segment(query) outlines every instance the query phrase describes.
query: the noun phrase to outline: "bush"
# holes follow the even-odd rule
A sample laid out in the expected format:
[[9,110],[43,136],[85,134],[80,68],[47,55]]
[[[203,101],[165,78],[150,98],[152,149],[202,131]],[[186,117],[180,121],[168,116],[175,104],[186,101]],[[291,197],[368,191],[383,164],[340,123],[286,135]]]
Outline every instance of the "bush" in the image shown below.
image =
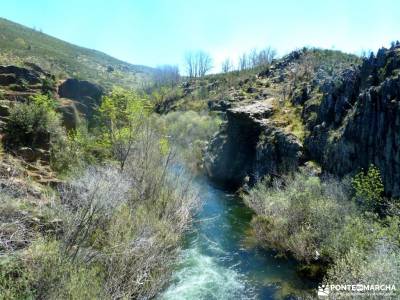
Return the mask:
[[31,98],[28,103],[18,103],[10,109],[10,114],[4,130],[5,134],[5,148],[8,150],[16,150],[21,147],[29,147],[33,149],[39,149],[50,150],[53,157],[57,151],[63,151],[63,146],[65,142],[65,129],[62,127],[59,115],[55,111],[55,101],[47,96],[42,95],[38,95]]
[[57,132],[58,123],[58,119],[56,115],[48,111],[45,107],[34,103],[28,104],[18,104],[11,108],[9,119],[5,127],[5,146],[9,149],[15,149],[22,146],[27,146],[35,148],[40,147],[49,142],[51,134]]
[[0,269],[0,299],[89,299],[97,299],[102,297],[101,277],[98,276],[99,270],[95,265],[85,264],[80,263],[76,264],[64,258],[57,241],[51,240],[37,239],[30,247],[20,254],[10,256],[2,260],[2,266]]
[[[322,273],[317,275],[323,277],[324,283],[329,285],[348,284],[386,284],[399,286],[400,254],[400,237],[398,233],[400,226],[400,216],[388,216],[383,219],[373,212],[358,208],[353,196],[350,184],[345,180],[341,182],[333,179],[326,178],[322,180],[316,177],[298,174],[274,181],[270,186],[271,180],[267,179],[255,186],[245,197],[246,203],[255,211],[256,215],[251,221],[258,239],[264,247],[276,249],[280,253],[284,254],[288,253],[302,263],[304,269],[311,264],[321,267]],[[361,196],[365,199],[377,199],[380,194],[379,176],[377,170],[373,169],[366,174],[357,175],[352,182],[357,196]]]
[[37,298],[42,299],[95,299],[101,297],[102,293],[101,282],[101,276],[98,276],[100,269],[94,265],[80,261],[72,261],[65,258],[58,242],[53,240],[48,241],[40,239],[33,243],[31,247],[26,251],[24,259],[26,262],[26,268],[31,275],[33,288]]
[[55,144],[53,146],[51,165],[53,169],[57,171],[61,175],[68,175],[68,173],[74,170],[82,170],[91,165],[99,164],[107,159],[111,158],[110,146],[107,142],[107,140],[102,139],[102,135],[96,134],[89,131],[85,124],[82,123],[75,131],[69,132],[66,138]]
[[301,174],[295,174],[294,177],[287,177],[282,181],[275,181],[273,187],[268,187],[268,181],[266,180],[256,185],[245,198],[246,203],[255,210],[257,216],[252,222],[258,237],[267,247],[276,249],[282,253],[288,252],[297,259],[308,263],[315,260],[322,259],[328,260],[335,255],[336,247],[330,244],[336,234],[349,222],[356,212],[355,205],[348,201],[348,192],[346,186],[332,179],[325,182],[316,177],[311,177]]
[[111,298],[146,298],[153,297],[166,281],[184,232],[190,222],[192,213],[196,205],[196,197],[183,173],[172,166],[171,156],[160,143],[160,134],[148,123],[144,131],[138,132],[125,166],[123,170],[114,166],[90,168],[78,175],[60,190],[63,205],[60,214],[65,220],[65,230],[62,242],[65,257],[73,261],[93,261],[100,265],[102,270],[102,285],[107,296]]
[[[374,284],[394,285],[397,289],[391,297],[400,297],[400,292],[398,288],[400,285],[400,248],[396,245],[385,240],[379,240],[373,247],[367,251],[363,251],[356,247],[352,247],[344,256],[338,259],[334,265],[328,271],[324,283],[328,285],[350,284],[376,285]],[[375,299],[379,295],[374,295],[371,291],[372,295],[366,296],[365,298]],[[331,295],[335,297],[334,290]]]
[[384,187],[382,181],[379,169],[373,165],[371,165],[366,172],[362,171],[360,173],[356,174],[352,181],[353,186],[355,191],[355,197],[362,205],[371,210],[379,208],[382,204],[383,199],[382,195],[384,191]]
[[[110,99],[102,108],[102,116],[109,122],[92,136],[83,128],[79,129],[65,142],[64,146],[60,143],[54,159],[58,166],[74,166],[74,159],[83,156],[83,164],[78,163],[79,168],[70,168],[69,178],[58,188],[59,201],[53,201],[52,210],[56,212],[57,223],[62,225],[62,230],[45,238],[38,238],[21,255],[16,262],[20,268],[17,281],[9,271],[0,274],[0,282],[4,282],[4,294],[12,298],[22,298],[26,295],[41,299],[148,299],[154,297],[167,281],[184,233],[190,224],[193,211],[197,208],[197,192],[191,189],[190,179],[184,171],[178,168],[171,152],[169,140],[161,133],[155,117],[150,115],[145,103],[136,103],[136,97],[121,91],[123,99],[114,104]],[[96,146],[100,146],[101,152],[117,160],[102,161],[102,166],[87,166],[93,157],[96,165],[98,156],[94,154]],[[119,147],[124,151],[123,168],[115,147]],[[33,105],[49,112],[44,104],[30,103],[25,106]],[[126,129],[131,130],[128,138],[123,134]],[[126,109],[120,110],[120,106]]]
[[189,164],[189,166],[195,169],[201,161],[203,156],[202,151],[213,134],[214,134],[218,131],[221,120],[216,116],[206,114],[202,114],[194,111],[188,111],[184,112],[172,112],[161,117],[161,124],[165,129],[165,133],[169,136],[171,143],[175,148],[176,152],[180,154],[182,159]]
[[0,299],[4,300],[9,299],[32,299],[34,296],[34,291],[32,290],[31,283],[32,281],[31,274],[23,263],[23,260],[17,256],[13,255],[5,257],[0,260]]

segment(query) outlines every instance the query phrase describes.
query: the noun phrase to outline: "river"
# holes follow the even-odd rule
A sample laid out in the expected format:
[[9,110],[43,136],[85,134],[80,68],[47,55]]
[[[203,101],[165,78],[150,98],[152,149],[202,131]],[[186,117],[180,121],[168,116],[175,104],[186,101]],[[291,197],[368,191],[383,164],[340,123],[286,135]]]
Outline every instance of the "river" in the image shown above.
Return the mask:
[[173,300],[185,299],[189,300],[206,299],[294,299],[296,295],[302,295],[315,285],[300,278],[296,271],[296,263],[290,260],[276,258],[275,253],[261,249],[252,241],[250,222],[252,214],[240,199],[215,187],[204,176],[195,180],[194,184],[199,187],[203,206],[195,218],[192,231],[188,234],[176,268],[173,274],[171,283],[158,299]]

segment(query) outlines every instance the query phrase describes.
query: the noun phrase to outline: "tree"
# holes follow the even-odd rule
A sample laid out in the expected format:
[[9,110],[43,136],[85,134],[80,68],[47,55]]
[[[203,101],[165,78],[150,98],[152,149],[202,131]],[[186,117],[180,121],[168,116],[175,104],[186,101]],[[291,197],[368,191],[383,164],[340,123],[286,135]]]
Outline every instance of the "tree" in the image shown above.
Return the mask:
[[198,51],[200,52],[197,52],[198,67],[199,71],[198,77],[202,77],[206,75],[206,73],[210,71],[212,68],[212,60],[211,56],[207,53],[203,51]]
[[258,53],[258,66],[268,65],[272,63],[272,61],[276,56],[276,50],[269,46],[265,48]]
[[255,48],[251,50],[248,56],[248,67],[250,68],[254,68],[258,66],[259,62],[259,54]]
[[230,59],[228,58],[226,58],[222,63],[222,64],[221,68],[223,73],[227,73],[233,70],[233,65]]
[[179,67],[175,65],[161,65],[163,66],[158,66],[155,71],[154,78],[154,84],[157,86],[161,86],[168,85],[172,87],[179,83],[180,78]]
[[248,60],[247,55],[248,54],[244,53],[239,57],[239,63],[238,68],[240,71],[248,69]]
[[149,115],[151,111],[151,106],[148,101],[135,92],[122,89],[123,88],[114,88],[110,94],[104,97],[99,111],[103,120],[106,124],[105,129],[105,137],[110,145],[114,155],[120,164],[120,170],[124,169],[125,163],[130,154],[134,143],[138,134],[144,125],[146,119]]
[[190,78],[194,78],[201,77],[205,76],[207,72],[211,70],[213,66],[212,65],[212,60],[211,56],[207,53],[203,51],[199,50],[200,51],[192,52],[188,52],[185,56],[185,65],[187,73],[187,74]]
[[276,50],[275,50],[269,46],[259,51],[257,49],[253,49],[248,53],[243,53],[239,58],[239,70],[243,70],[264,66],[271,64],[276,55]]

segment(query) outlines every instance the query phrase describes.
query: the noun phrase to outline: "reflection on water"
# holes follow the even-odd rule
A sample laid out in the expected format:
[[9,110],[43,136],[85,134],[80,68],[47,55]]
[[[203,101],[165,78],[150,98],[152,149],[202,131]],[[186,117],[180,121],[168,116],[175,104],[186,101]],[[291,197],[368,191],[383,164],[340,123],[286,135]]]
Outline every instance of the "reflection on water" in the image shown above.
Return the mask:
[[249,237],[250,230],[251,211],[238,199],[212,186],[206,178],[198,178],[194,184],[200,187],[203,206],[195,220],[193,232],[189,233],[170,286],[160,295],[160,299],[283,299],[302,294],[314,287],[312,283],[303,281],[295,272],[295,262],[289,260],[277,259],[273,253],[259,248]]

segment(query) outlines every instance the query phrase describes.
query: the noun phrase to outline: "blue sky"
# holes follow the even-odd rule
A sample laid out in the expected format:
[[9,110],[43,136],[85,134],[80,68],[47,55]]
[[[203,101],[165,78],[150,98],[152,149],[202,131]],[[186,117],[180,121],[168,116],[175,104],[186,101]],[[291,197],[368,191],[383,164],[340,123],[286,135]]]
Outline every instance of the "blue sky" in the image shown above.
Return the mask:
[[380,0],[376,1],[360,0],[245,0],[120,0],[57,0],[15,0],[1,2],[0,16],[30,27],[40,28],[46,33],[78,45],[99,50],[118,58],[132,63],[153,66],[161,64],[181,64],[185,53],[190,50],[203,49],[212,55],[217,70],[225,57],[231,57],[234,61],[244,51],[271,45],[282,55],[302,46],[313,46],[339,49],[347,52],[356,53],[363,49],[370,49],[376,51],[379,47],[389,45],[390,41],[400,39],[400,0]]

